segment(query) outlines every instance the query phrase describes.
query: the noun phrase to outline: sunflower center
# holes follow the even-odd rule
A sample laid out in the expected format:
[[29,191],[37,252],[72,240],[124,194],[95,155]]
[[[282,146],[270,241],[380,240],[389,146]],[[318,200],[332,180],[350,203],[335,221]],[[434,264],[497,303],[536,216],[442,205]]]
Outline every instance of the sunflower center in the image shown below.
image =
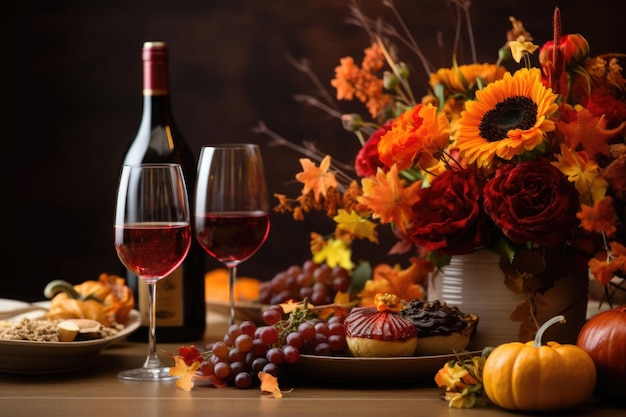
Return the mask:
[[512,96],[498,102],[494,108],[485,113],[479,126],[480,136],[491,142],[499,141],[507,137],[507,132],[512,129],[517,129],[526,130],[531,128],[536,124],[538,106],[532,99],[524,96]]

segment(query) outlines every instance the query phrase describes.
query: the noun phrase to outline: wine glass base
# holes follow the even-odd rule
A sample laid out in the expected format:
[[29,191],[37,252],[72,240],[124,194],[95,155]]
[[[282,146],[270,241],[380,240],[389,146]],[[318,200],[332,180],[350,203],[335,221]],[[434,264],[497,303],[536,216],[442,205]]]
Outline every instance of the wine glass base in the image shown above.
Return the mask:
[[123,380],[142,381],[175,381],[178,377],[170,375],[169,367],[152,368],[147,368],[139,368],[118,372],[118,378]]

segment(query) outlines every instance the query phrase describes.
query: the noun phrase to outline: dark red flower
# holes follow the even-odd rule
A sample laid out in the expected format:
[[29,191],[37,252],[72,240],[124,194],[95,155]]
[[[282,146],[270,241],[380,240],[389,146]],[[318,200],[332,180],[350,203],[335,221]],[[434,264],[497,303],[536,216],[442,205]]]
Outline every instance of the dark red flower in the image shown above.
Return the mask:
[[465,170],[461,171],[446,171],[433,180],[430,187],[421,189],[418,193],[421,199],[412,207],[417,217],[410,230],[412,242],[425,248],[429,251],[436,251],[444,255],[466,254],[481,246],[486,242],[487,236],[486,219],[482,210],[482,196],[473,171]]
[[525,243],[530,241],[550,247],[554,247],[568,239],[572,234],[572,230],[577,223],[576,212],[579,206],[578,194],[575,188],[558,169],[544,159],[536,159],[516,165],[507,165],[497,170],[494,178],[484,186],[484,209],[504,235],[514,242]]
[[383,125],[376,131],[371,136],[357,154],[355,162],[355,166],[356,174],[361,177],[367,177],[375,175],[379,167],[384,168],[385,165],[380,161],[377,147],[382,136],[383,136],[391,129],[392,121],[389,121]]

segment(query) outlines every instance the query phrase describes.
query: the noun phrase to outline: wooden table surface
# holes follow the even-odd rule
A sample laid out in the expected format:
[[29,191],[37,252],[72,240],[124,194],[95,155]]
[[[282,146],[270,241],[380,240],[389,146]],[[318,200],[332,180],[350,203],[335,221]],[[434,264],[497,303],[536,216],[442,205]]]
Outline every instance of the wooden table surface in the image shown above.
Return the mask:
[[[305,417],[334,416],[481,416],[520,416],[492,406],[467,410],[449,409],[446,402],[439,398],[440,391],[434,384],[394,386],[342,386],[296,381],[281,382],[281,389],[294,388],[281,399],[264,397],[258,388],[242,390],[232,387],[218,389],[209,385],[197,386],[190,392],[176,388],[173,382],[161,383],[120,381],[116,375],[118,371],[140,365],[146,355],[146,344],[121,341],[107,348],[93,366],[73,373],[50,376],[37,376],[0,374],[0,416],[14,417],[27,416],[99,417],[146,416],[273,416]],[[565,416],[624,416],[626,409],[601,403],[595,398]],[[175,353],[179,344],[160,344],[159,349]],[[163,355],[163,360],[169,364],[169,357]]]

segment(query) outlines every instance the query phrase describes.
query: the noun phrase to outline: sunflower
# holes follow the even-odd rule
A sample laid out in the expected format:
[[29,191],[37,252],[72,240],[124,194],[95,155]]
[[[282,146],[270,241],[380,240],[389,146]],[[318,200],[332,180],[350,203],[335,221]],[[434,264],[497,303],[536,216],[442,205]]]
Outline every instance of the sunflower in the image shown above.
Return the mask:
[[547,118],[559,108],[555,100],[559,97],[542,84],[540,70],[536,68],[530,69],[523,68],[512,75],[507,72],[503,78],[476,92],[476,100],[468,101],[459,121],[459,131],[456,144],[462,156],[466,157],[469,163],[475,163],[480,167],[488,167],[495,156],[508,160],[536,148],[544,142],[545,133],[555,130],[554,122]]

